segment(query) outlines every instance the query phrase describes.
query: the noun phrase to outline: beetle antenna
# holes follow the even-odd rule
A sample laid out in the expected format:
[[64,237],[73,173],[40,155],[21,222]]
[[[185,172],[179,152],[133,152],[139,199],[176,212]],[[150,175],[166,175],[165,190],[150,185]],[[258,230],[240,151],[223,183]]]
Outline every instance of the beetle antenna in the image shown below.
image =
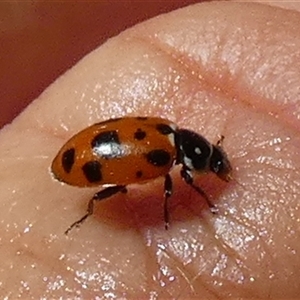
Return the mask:
[[222,134],[216,144],[218,146],[222,148],[222,146],[225,136],[223,135]]
[[241,183],[234,177],[232,175],[228,175],[229,180],[234,182],[240,186],[245,190],[246,190],[246,187]]

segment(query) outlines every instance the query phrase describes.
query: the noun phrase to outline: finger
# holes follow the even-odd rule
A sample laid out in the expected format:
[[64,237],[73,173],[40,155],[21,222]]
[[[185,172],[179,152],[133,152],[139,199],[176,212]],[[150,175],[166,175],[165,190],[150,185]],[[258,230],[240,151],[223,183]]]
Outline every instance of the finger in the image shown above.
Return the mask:
[[[64,294],[65,286],[74,296],[79,289],[82,296],[88,295],[76,285],[91,287],[88,292],[97,294],[108,278],[115,284],[107,289],[116,295],[135,296],[142,292],[155,290],[172,296],[223,295],[267,295],[270,277],[277,281],[271,295],[281,295],[287,274],[293,277],[291,282],[297,282],[298,274],[290,272],[298,262],[289,249],[296,249],[297,241],[294,235],[283,235],[284,230],[277,227],[278,212],[282,212],[280,224],[291,229],[297,219],[297,204],[293,192],[295,185],[282,185],[285,197],[278,200],[278,192],[273,193],[268,176],[259,174],[273,174],[271,182],[283,182],[287,178],[296,183],[297,173],[291,172],[288,178],[286,168],[270,170],[268,162],[259,158],[268,154],[272,162],[288,158],[297,168],[297,139],[286,140],[292,133],[296,118],[291,114],[290,126],[286,128],[287,115],[279,110],[276,125],[266,114],[263,103],[281,105],[279,97],[274,99],[262,89],[268,82],[253,81],[254,69],[269,59],[268,45],[281,45],[290,30],[292,36],[298,19],[292,14],[282,15],[270,7],[262,11],[261,6],[251,6],[253,14],[247,14],[240,6],[224,4],[198,5],[158,18],[124,33],[89,55],[45,92],[11,127],[2,132],[2,167],[6,181],[2,181],[3,202],[8,211],[3,212],[2,219],[7,228],[2,237],[11,242],[3,249],[21,248],[22,252],[11,251],[11,274],[17,270],[16,258],[18,254],[27,270],[33,263],[36,276],[32,277],[29,286],[37,286],[42,274],[47,274],[43,290],[49,290],[62,274],[64,290],[50,290],[53,297]],[[154,184],[156,195],[147,197],[142,209],[137,204],[134,211],[126,209],[131,202],[145,194],[139,188],[125,206],[121,195],[98,208],[98,222],[91,220],[71,240],[59,235],[75,220],[71,215],[83,211],[90,192],[59,185],[51,180],[47,168],[60,145],[75,132],[92,123],[124,114],[140,115],[145,113],[175,120],[180,125],[197,131],[212,139],[221,133],[226,136],[224,145],[233,161],[237,174],[248,186],[248,194],[233,186],[220,195],[218,202],[225,214],[203,221],[195,214],[190,214],[188,207],[174,206],[174,218],[178,220],[167,233],[152,226],[143,226],[141,215],[159,220],[159,214],[158,183]],[[240,43],[247,34],[269,29],[268,36],[279,29],[270,22],[266,28],[266,18],[275,13],[280,23],[287,24],[276,40],[271,39],[267,45],[264,38],[256,38],[261,60],[249,60],[253,52],[253,44]],[[274,132],[279,133],[282,141],[285,137],[284,148],[266,147]],[[182,204],[187,195],[175,191],[175,198]],[[25,271],[13,278],[23,283],[27,275]],[[284,89],[292,89],[294,81],[287,80]],[[256,99],[258,89],[262,107],[256,108]],[[34,259],[30,261],[24,244],[28,245]],[[276,272],[281,262],[285,262],[285,272]],[[269,251],[280,256],[280,260],[272,261]],[[296,293],[297,287],[289,286],[289,297]],[[222,291],[215,288],[215,279],[222,283]],[[37,268],[36,259],[40,254],[43,262]],[[273,266],[266,273],[261,266],[270,266],[271,261]],[[236,57],[236,43],[243,51]],[[272,247],[273,243],[283,239],[285,243]],[[161,289],[171,283],[172,290]],[[242,15],[236,19],[237,7]],[[209,191],[216,185],[207,183]],[[272,237],[272,241],[263,239],[266,235]],[[294,64],[286,64],[284,68],[289,69]],[[279,52],[281,58],[288,52]],[[293,257],[293,264],[289,262],[288,257]],[[265,254],[257,261],[260,252]],[[192,204],[196,197],[191,195]],[[240,27],[240,35],[235,31]],[[283,160],[285,168],[288,160]],[[287,111],[290,104],[286,101]]]

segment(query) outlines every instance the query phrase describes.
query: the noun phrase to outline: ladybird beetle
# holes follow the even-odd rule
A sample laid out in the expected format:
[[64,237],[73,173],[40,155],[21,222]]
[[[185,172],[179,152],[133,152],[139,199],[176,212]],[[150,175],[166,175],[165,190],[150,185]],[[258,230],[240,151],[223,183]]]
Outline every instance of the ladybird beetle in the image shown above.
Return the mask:
[[165,119],[153,117],[123,117],[97,123],[83,130],[72,137],[60,150],[52,163],[51,170],[55,179],[73,186],[86,187],[102,186],[106,188],[94,194],[89,202],[87,212],[81,219],[75,222],[66,230],[66,234],[75,226],[79,226],[85,219],[93,213],[94,201],[100,201],[120,192],[126,192],[126,186],[135,183],[143,183],[152,179],[164,176],[164,214],[165,228],[167,229],[169,224],[168,201],[172,193],[172,180],[169,173],[172,167],[178,164],[182,165],[180,173],[185,182],[198,192],[206,201],[213,213],[215,208],[204,191],[193,183],[193,171],[202,173],[213,172],[221,179],[228,182],[231,178],[231,165],[225,153],[221,147],[222,138],[216,145],[212,145],[202,136],[190,130],[178,128],[175,124]]

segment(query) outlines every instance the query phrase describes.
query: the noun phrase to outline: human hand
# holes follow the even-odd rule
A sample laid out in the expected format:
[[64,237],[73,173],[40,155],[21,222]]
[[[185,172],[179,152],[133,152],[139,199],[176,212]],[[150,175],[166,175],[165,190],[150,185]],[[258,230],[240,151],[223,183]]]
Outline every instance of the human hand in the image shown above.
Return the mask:
[[[3,295],[22,298],[95,297],[180,299],[199,298],[296,298],[299,294],[299,172],[299,114],[297,110],[299,71],[299,22],[297,13],[261,5],[225,3],[210,3],[193,6],[162,16],[139,25],[111,40],[85,58],[44,92],[12,125],[1,131],[2,208],[1,212],[1,252],[3,259],[1,277]],[[162,211],[162,181],[150,182],[144,186],[132,186],[125,197],[121,195],[96,205],[96,212],[77,230],[73,230],[67,238],[62,232],[74,221],[85,213],[87,202],[96,190],[74,188],[54,182],[47,171],[51,161],[62,144],[76,132],[90,124],[114,117],[128,115],[164,116],[184,127],[197,131],[213,142],[221,134],[225,135],[224,147],[233,165],[235,178],[243,187],[234,181],[220,188],[219,181],[211,176],[198,178],[197,182],[208,192],[218,189],[218,197],[214,200],[220,212],[215,216],[206,211],[203,200],[181,181],[175,170],[175,191],[171,201],[171,225],[168,231],[164,230]]]

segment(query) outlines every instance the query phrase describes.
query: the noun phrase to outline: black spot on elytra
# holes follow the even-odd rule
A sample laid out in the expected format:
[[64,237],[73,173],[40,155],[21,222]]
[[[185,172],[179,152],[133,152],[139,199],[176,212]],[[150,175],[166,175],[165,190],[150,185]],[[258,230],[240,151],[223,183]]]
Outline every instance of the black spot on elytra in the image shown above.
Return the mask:
[[85,163],[82,168],[84,174],[87,180],[92,183],[101,181],[102,180],[101,165],[98,161],[90,161],[86,163]]
[[95,136],[91,143],[92,148],[94,153],[101,157],[105,159],[110,159],[119,158],[124,156],[124,150],[121,144],[120,145],[119,137],[117,131],[104,131],[106,132],[102,132]]
[[141,178],[143,176],[143,172],[141,171],[137,171],[136,174],[136,178]]
[[63,168],[66,173],[70,173],[71,170],[74,164],[75,160],[75,149],[73,148],[71,148],[67,150],[62,154],[62,164]]
[[137,121],[138,120],[144,121],[148,119],[148,117],[136,117]]
[[91,143],[92,147],[97,147],[101,144],[111,143],[115,143],[119,144],[119,137],[117,131],[104,131],[95,136]]
[[143,140],[146,136],[146,132],[142,130],[139,128],[134,134],[134,139],[139,140]]
[[165,124],[158,124],[157,123],[156,128],[158,131],[160,133],[164,135],[168,135],[175,132],[174,131],[170,126],[169,126]]
[[163,166],[167,165],[170,161],[171,157],[169,153],[166,151],[162,149],[155,149],[157,150],[153,150],[147,153],[146,156],[148,162],[155,166]]

